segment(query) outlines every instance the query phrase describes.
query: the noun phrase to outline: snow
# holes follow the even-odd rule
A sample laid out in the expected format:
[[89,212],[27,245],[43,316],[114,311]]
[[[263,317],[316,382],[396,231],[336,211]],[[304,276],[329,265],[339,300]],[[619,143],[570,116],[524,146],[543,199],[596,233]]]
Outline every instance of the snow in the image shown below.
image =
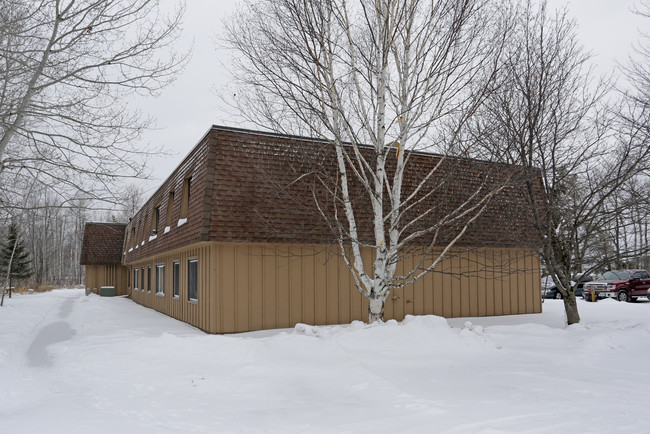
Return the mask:
[[650,432],[644,417],[650,385],[650,302],[620,303],[609,299],[590,304],[579,299],[582,323],[565,328],[562,301],[548,300],[543,304],[544,314],[498,317],[445,319],[433,316],[413,317],[370,326],[360,322],[339,326],[314,326],[299,324],[295,328],[230,335],[210,335],[121,297],[107,298],[70,289],[13,296],[0,311],[0,433],[105,433],[234,432],[257,433],[493,433],[538,432],[574,433]]
[[187,222],[187,218],[181,218],[183,219],[179,219],[177,223],[177,227],[179,227],[183,225]]

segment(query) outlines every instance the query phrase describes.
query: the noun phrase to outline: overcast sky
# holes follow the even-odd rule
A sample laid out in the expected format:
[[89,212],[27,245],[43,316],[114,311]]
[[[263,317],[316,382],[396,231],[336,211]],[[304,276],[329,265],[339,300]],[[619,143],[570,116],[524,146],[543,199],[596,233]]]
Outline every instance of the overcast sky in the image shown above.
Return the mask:
[[[144,142],[163,147],[171,155],[152,158],[149,164],[153,173],[153,179],[144,183],[147,199],[169,175],[209,128],[213,124],[237,126],[219,106],[218,92],[228,92],[227,53],[217,47],[223,20],[234,12],[238,0],[187,0],[183,34],[178,46],[186,47],[194,40],[192,60],[175,82],[158,97],[140,101],[136,103],[144,112],[156,120],[157,129],[149,132],[143,137]],[[600,73],[607,74],[614,70],[617,61],[624,62],[630,52],[631,46],[639,40],[639,30],[648,23],[631,13],[635,0],[548,0],[551,7],[567,6],[570,14],[576,19],[583,45],[594,54],[593,59]]]

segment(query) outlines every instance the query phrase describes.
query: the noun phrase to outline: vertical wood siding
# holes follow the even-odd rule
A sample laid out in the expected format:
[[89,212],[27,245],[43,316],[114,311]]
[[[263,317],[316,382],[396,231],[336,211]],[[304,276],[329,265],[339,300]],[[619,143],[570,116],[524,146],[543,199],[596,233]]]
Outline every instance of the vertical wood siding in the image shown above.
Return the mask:
[[115,295],[124,295],[128,294],[127,269],[126,267],[117,265],[86,265],[85,282],[85,287],[90,289],[94,293],[99,294],[99,291],[102,286],[115,286]]
[[[367,301],[354,286],[353,278],[342,260],[326,247],[313,245],[298,245],[207,242],[172,254],[157,256],[150,260],[131,265],[140,268],[151,266],[154,280],[156,265],[165,264],[165,296],[155,294],[155,281],[151,284],[152,291],[132,290],[132,300],[212,333],[227,333],[266,329],[293,327],[297,322],[318,325],[348,323],[355,320],[367,321]],[[416,282],[391,292],[385,306],[385,319],[401,320],[407,315],[433,314],[448,317],[541,313],[541,291],[539,258],[525,249],[479,249],[456,250],[433,272]],[[197,302],[187,300],[187,260],[198,257],[199,282]],[[172,263],[180,261],[180,296],[175,299],[172,294]],[[398,267],[397,273],[401,274],[415,265],[415,258],[406,258]],[[363,252],[366,261],[372,260],[374,254],[369,249]]]
[[[206,331],[214,332],[218,330],[215,318],[211,316],[209,312],[215,312],[215,302],[218,295],[212,290],[215,286],[211,280],[215,274],[215,262],[212,255],[213,246],[203,243],[197,246],[177,252],[156,256],[146,261],[129,264],[129,268],[145,269],[144,289],[131,289],[132,299],[139,304],[156,310]],[[198,259],[198,301],[188,300],[188,263],[189,259]],[[165,264],[165,291],[164,295],[156,293],[155,282],[156,266]],[[173,262],[179,262],[179,297],[173,297]],[[146,290],[149,286],[146,269],[152,267],[150,292]],[[131,279],[133,279],[133,271],[131,271]],[[132,287],[133,282],[129,282]]]

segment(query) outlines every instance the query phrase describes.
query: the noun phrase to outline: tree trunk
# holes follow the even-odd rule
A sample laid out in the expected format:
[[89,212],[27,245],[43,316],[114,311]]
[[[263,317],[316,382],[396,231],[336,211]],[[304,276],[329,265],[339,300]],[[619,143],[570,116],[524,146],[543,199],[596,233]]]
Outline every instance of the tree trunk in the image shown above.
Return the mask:
[[368,316],[368,323],[371,324],[378,321],[383,323],[384,313],[384,308],[385,304],[386,296],[369,296]]
[[569,292],[565,298],[564,296],[564,303],[565,311],[567,319],[567,324],[569,325],[576,324],[580,322],[580,318],[577,306],[577,304],[574,292]]

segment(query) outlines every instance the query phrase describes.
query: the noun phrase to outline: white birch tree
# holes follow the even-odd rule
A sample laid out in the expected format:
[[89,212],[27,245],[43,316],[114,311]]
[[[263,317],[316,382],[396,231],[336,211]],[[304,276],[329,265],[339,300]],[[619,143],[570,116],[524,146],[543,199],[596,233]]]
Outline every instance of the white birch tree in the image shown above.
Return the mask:
[[[247,120],[285,133],[298,133],[318,137],[335,149],[339,180],[332,191],[336,198],[335,230],[343,257],[352,273],[357,288],[369,301],[369,322],[382,320],[385,302],[391,290],[411,283],[434,269],[464,234],[503,185],[486,181],[446,215],[433,218],[434,209],[420,206],[437,194],[430,184],[448,160],[443,158],[417,182],[414,189],[405,194],[402,184],[411,167],[411,151],[436,151],[445,155],[464,155],[468,152],[461,133],[489,90],[506,36],[506,5],[497,1],[458,0],[261,0],[248,2],[244,9],[225,23],[227,45],[234,50],[236,66],[233,70],[240,86],[233,101]],[[359,226],[366,211],[350,192],[357,185],[370,200],[372,232],[370,239],[364,239]],[[414,245],[421,247],[415,268],[396,276],[397,263],[411,252]],[[457,226],[453,236],[441,243],[440,231],[446,226]],[[369,261],[361,253],[365,246],[373,250],[374,260]]]

